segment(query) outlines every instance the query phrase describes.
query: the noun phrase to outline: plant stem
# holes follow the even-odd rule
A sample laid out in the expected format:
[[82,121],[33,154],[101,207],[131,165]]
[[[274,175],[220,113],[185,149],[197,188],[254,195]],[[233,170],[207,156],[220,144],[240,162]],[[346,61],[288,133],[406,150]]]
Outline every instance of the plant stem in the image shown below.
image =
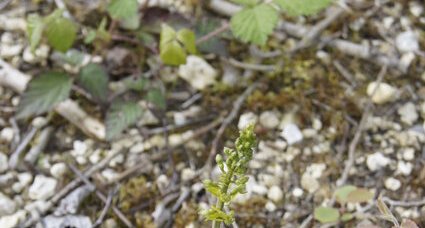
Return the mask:
[[226,22],[222,24],[222,26],[205,35],[197,40],[196,41],[196,45],[198,45],[209,40],[210,39],[224,32],[230,28],[230,24],[227,22]]
[[[225,184],[222,189],[221,192],[225,195],[227,195],[227,193],[229,186],[230,186],[232,177],[235,170],[233,166],[228,172],[226,175]],[[218,209],[222,211],[224,206],[224,202],[222,202],[219,198],[216,205],[216,206]],[[212,227],[215,228],[220,228],[221,224],[221,222],[213,220]]]

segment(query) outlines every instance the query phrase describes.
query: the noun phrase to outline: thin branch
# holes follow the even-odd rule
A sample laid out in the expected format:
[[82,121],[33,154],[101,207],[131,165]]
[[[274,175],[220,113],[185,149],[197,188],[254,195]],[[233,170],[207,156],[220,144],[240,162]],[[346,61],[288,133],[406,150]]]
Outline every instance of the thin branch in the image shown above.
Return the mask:
[[224,22],[220,27],[205,35],[201,37],[197,40],[196,41],[196,45],[198,45],[209,40],[210,39],[226,31],[230,28],[230,24],[228,22]]
[[[362,117],[358,126],[355,134],[354,137],[349,146],[348,155],[348,159],[345,165],[344,171],[343,172],[340,178],[337,182],[337,186],[341,186],[345,184],[347,180],[350,171],[354,164],[355,158],[355,152],[356,148],[361,136],[368,118],[370,113],[370,109],[372,108],[372,103],[371,99],[369,99],[363,112]],[[377,78],[377,84],[372,93],[370,97],[373,97],[374,95],[377,91],[387,71],[387,66],[383,66]]]
[[[98,190],[97,191],[96,187],[93,183],[90,182],[86,175],[85,175],[79,171],[76,167],[71,164],[69,164],[69,168],[76,174],[81,181],[82,181],[87,185],[91,186],[96,189],[96,191],[95,189],[96,196],[97,195],[106,205],[108,200],[107,198],[103,193]],[[121,220],[127,227],[134,227],[132,224],[118,208],[114,206],[112,206],[112,208],[114,212]]]
[[247,70],[259,71],[263,71],[267,72],[276,70],[277,67],[274,65],[270,65],[254,64],[241,62],[232,58],[231,57],[228,61],[230,64],[236,67],[241,68]]
[[425,205],[425,198],[421,200],[417,201],[396,201],[391,199],[387,197],[383,197],[382,199],[385,203],[386,202],[392,206],[409,207],[419,207]]

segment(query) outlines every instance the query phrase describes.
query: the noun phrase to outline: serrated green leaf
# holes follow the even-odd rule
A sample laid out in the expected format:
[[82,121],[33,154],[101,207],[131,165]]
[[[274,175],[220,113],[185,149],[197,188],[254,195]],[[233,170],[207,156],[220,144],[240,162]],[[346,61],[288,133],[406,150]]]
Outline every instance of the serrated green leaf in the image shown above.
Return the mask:
[[133,102],[125,102],[116,101],[112,105],[108,111],[106,118],[106,140],[110,140],[116,137],[121,134],[121,132],[131,125],[136,123],[138,119],[142,116],[142,109],[137,103]]
[[162,109],[165,109],[166,105],[165,97],[159,89],[158,89],[155,88],[148,91],[147,97],[146,99],[150,102],[154,104],[158,107]]
[[68,98],[69,96],[72,84],[72,80],[67,74],[63,73],[54,72],[50,72],[41,75],[40,77],[36,77],[30,81],[26,90],[23,94],[20,101],[17,110],[16,118],[19,119],[28,117],[32,115],[37,115],[43,113],[52,109],[55,105]]
[[31,50],[33,53],[41,40],[44,27],[44,24],[42,19],[39,15],[35,14],[32,14],[27,17],[27,32],[29,39]]
[[333,0],[274,0],[274,2],[278,4],[286,13],[292,16],[305,15],[310,15],[316,13],[321,10],[325,8],[331,4]]
[[77,32],[77,28],[75,24],[71,20],[61,17],[56,17],[49,21],[46,25],[46,36],[49,44],[55,49],[59,51],[64,52],[68,50],[73,44],[75,40]]
[[347,202],[347,198],[349,193],[357,189],[357,187],[350,185],[345,185],[347,186],[343,186],[337,189],[334,194],[335,194],[336,198],[336,199],[339,203],[343,204]]
[[183,46],[186,51],[191,54],[195,54],[196,52],[196,38],[194,32],[188,29],[181,29],[177,34],[177,38],[178,40]]
[[122,81],[127,88],[136,91],[143,91],[144,88],[148,80],[142,77],[129,76],[129,77],[124,78]]
[[82,68],[78,79],[79,84],[85,89],[95,98],[101,101],[106,101],[107,97],[108,89],[108,76],[104,69],[99,65],[94,63],[90,63]]
[[340,215],[338,210],[334,208],[328,207],[319,207],[314,210],[314,218],[320,222],[323,223],[327,223],[334,222],[338,221]]
[[277,10],[268,4],[261,4],[250,8],[246,8],[234,15],[231,19],[231,29],[234,35],[238,38],[245,42],[251,42],[255,44],[262,45],[266,43],[268,37],[273,31],[277,23],[278,19],[278,14]]
[[372,199],[373,199],[374,194],[368,190],[363,188],[357,188],[349,193],[347,196],[347,202],[354,203],[359,203],[366,202]]
[[122,28],[130,30],[136,30],[140,25],[140,17],[138,13],[136,12],[135,14],[130,16],[123,19],[122,19],[120,24]]
[[257,4],[258,2],[258,0],[231,0],[231,1],[241,5],[248,6],[253,6]]
[[138,12],[138,5],[137,0],[111,0],[110,4],[109,4],[107,9],[112,18],[117,19],[124,19],[132,17]]

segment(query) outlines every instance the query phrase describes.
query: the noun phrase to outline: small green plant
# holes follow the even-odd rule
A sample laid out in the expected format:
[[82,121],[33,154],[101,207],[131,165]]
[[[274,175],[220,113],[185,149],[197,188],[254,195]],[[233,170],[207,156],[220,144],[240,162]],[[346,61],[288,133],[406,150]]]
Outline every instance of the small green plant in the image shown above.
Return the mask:
[[369,201],[373,198],[374,194],[368,190],[364,188],[359,188],[355,186],[350,185],[345,185],[335,190],[334,195],[336,200],[339,204],[341,208],[329,207],[322,206],[318,207],[314,210],[314,218],[322,223],[329,223],[341,221],[343,222],[348,221],[354,218],[353,214],[346,211],[346,203],[361,203]]
[[236,141],[236,149],[225,148],[224,151],[226,158],[224,159],[222,155],[218,154],[216,157],[216,161],[219,168],[220,168],[221,174],[218,181],[206,180],[204,182],[205,189],[218,199],[215,206],[213,206],[207,210],[201,212],[205,219],[208,220],[213,221],[213,228],[220,227],[221,223],[230,224],[234,221],[234,212],[232,211],[227,213],[224,208],[230,204],[237,194],[242,194],[246,193],[246,184],[248,180],[246,173],[249,161],[252,159],[253,152],[256,145],[256,137],[253,131],[254,126],[250,125],[245,129],[240,132],[240,136]]

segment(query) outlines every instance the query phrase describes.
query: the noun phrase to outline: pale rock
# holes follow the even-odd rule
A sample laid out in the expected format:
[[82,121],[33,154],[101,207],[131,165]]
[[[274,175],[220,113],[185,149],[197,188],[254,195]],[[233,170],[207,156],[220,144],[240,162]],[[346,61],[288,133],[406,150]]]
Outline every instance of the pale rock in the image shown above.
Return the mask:
[[0,227],[3,228],[14,228],[18,227],[18,224],[23,221],[26,217],[27,212],[24,210],[20,210],[15,213],[11,215],[5,216],[0,216]]
[[312,177],[310,174],[306,173],[304,173],[301,178],[301,186],[310,193],[313,193],[318,190],[320,185],[316,178]]
[[398,34],[395,40],[395,44],[398,50],[403,53],[410,52],[415,52],[419,50],[419,46],[418,35],[413,31],[406,31],[399,34]]
[[311,177],[316,178],[316,179],[321,177],[324,170],[326,170],[326,164],[322,163],[315,163],[310,165],[306,168],[305,174],[306,173],[308,173]]
[[190,168],[186,168],[182,170],[181,175],[181,180],[184,182],[191,180],[196,176],[196,172],[192,169]]
[[101,159],[102,158],[102,154],[103,150],[101,149],[96,149],[91,155],[90,153],[89,160],[92,164],[94,164],[98,163]]
[[169,185],[169,180],[167,176],[163,174],[162,174],[156,179],[156,183],[160,192],[163,193],[165,193],[165,191]]
[[0,133],[0,141],[3,141],[7,143],[10,143],[14,137],[15,132],[14,131],[13,129],[9,127],[5,127]]
[[256,183],[251,186],[252,192],[253,193],[264,196],[265,195],[268,193],[268,189],[266,187],[255,182]]
[[47,199],[55,194],[55,193],[57,182],[58,181],[53,178],[47,177],[43,175],[37,175],[29,189],[28,195],[30,199],[35,200],[43,200]]
[[266,210],[269,212],[273,212],[277,209],[276,205],[272,202],[268,201],[265,206]]
[[384,17],[382,21],[383,23],[384,28],[386,29],[390,29],[393,24],[395,20],[394,17],[390,16],[386,17]]
[[259,174],[259,182],[260,180],[263,185],[264,183],[264,185],[269,187],[280,183],[280,181],[278,177],[273,175],[267,174]]
[[305,138],[314,138],[317,134],[318,133],[316,129],[312,128],[305,128],[307,129],[303,129],[302,132],[302,133]]
[[303,139],[303,135],[302,133],[296,124],[292,123],[288,123],[283,125],[283,130],[282,128],[281,136],[287,141],[288,145],[292,145],[296,143],[301,142]]
[[238,128],[241,130],[245,129],[248,125],[252,124],[256,124],[258,119],[257,115],[256,115],[252,112],[249,112],[245,113],[240,116],[238,124]]
[[380,152],[377,152],[373,154],[367,156],[367,161],[366,159],[367,167],[372,171],[376,171],[386,166],[390,163],[390,159],[386,157]]
[[146,109],[137,124],[139,126],[151,125],[158,124],[160,122],[156,116],[148,109]]
[[48,120],[44,117],[38,116],[40,117],[36,117],[32,120],[31,124],[33,124],[31,125],[37,128],[40,128],[44,126],[48,123]]
[[141,142],[136,144],[130,148],[130,153],[137,153],[135,154],[143,152],[145,148],[144,143]]
[[116,179],[119,175],[116,171],[110,168],[108,168],[104,169],[101,173],[101,175],[108,181],[106,182],[110,182]]
[[0,192],[0,219],[2,216],[9,215],[15,212],[17,204],[16,206],[16,203],[14,201],[4,194]]
[[124,154],[120,154],[116,156],[112,159],[111,160],[109,163],[109,166],[112,167],[116,167],[121,164],[123,164],[125,160],[125,158]]
[[261,125],[269,129],[272,129],[277,128],[280,122],[278,117],[276,113],[272,111],[266,111],[260,114],[259,121]]
[[283,192],[279,186],[273,185],[269,190],[267,194],[267,197],[273,201],[273,202],[278,203],[283,199]]
[[215,79],[217,76],[217,71],[211,66],[203,59],[197,56],[191,55],[186,58],[186,64],[180,66],[178,71],[178,75],[187,81],[194,89],[202,90],[211,85],[215,83]]
[[67,167],[65,163],[61,162],[59,163],[53,164],[50,169],[50,172],[52,176],[58,179],[60,179],[66,173],[67,169]]
[[418,2],[412,1],[410,2],[409,3],[409,9],[410,13],[416,17],[420,17],[423,14],[424,10],[423,3],[422,5]]
[[384,184],[386,188],[393,191],[397,191],[401,186],[401,182],[399,180],[392,177],[390,177],[386,179]]
[[416,109],[415,105],[411,102],[409,102],[403,105],[404,106],[399,107],[397,111],[400,116],[402,122],[403,122],[408,125],[411,125],[418,120],[419,116],[416,110]]
[[401,57],[399,61],[399,65],[400,67],[403,71],[407,71],[409,68],[411,64],[415,60],[416,56],[413,52],[407,52],[409,53],[404,53]]
[[4,44],[0,44],[0,56],[4,58],[9,58],[17,56],[20,54],[23,48],[23,45],[21,44],[6,44],[2,43]]
[[413,148],[406,148],[402,150],[402,156],[404,160],[409,161],[413,160],[415,157],[415,149]]
[[81,155],[85,155],[87,150],[88,150],[88,148],[85,142],[79,140],[75,140],[73,143],[73,151],[71,153],[75,156]]
[[312,126],[314,129],[318,131],[321,130],[323,125],[322,124],[321,120],[318,118],[314,118],[312,122]]
[[78,215],[74,215],[68,214],[70,215],[60,216],[50,215],[43,217],[42,221],[39,223],[44,224],[40,227],[47,228],[52,228],[73,227],[78,228],[93,227],[90,219],[88,216]]
[[397,169],[396,173],[397,173],[401,174],[405,176],[409,176],[411,173],[413,169],[413,165],[411,163],[402,161],[399,161],[397,165]]
[[26,173],[21,173],[17,175],[18,181],[12,185],[12,189],[16,192],[14,193],[18,193],[22,192],[22,190],[30,184],[33,179],[33,177],[31,173],[25,172]]
[[382,104],[393,101],[397,98],[398,90],[398,89],[386,83],[382,82],[380,84],[374,95],[373,93],[378,84],[378,82],[370,82],[367,88],[367,94],[375,104]]
[[8,171],[8,158],[4,153],[0,152],[0,173],[2,173],[6,171],[7,169]]
[[301,197],[303,195],[304,191],[300,188],[297,187],[292,190],[292,195],[297,198]]

